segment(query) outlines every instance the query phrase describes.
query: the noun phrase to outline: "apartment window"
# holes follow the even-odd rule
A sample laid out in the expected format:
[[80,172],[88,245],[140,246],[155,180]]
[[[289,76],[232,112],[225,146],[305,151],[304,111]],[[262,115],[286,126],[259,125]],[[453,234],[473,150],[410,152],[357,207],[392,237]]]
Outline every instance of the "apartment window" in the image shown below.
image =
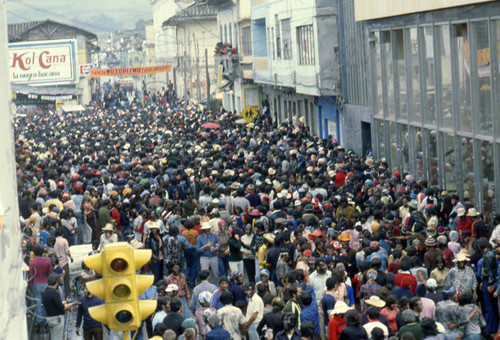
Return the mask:
[[313,25],[306,25],[297,27],[297,37],[298,49],[299,61],[298,59],[300,65],[314,65],[315,63],[314,43],[313,30]]
[[278,17],[278,15],[275,15],[275,19],[276,35],[276,58],[281,58],[281,42],[280,27]]
[[275,53],[274,36],[274,27],[271,27],[271,39],[270,39],[272,47],[272,57],[274,61],[275,58]]
[[283,56],[282,54],[283,59],[292,59],[291,37],[290,19],[284,19],[286,20],[281,20],[281,24],[283,51]]
[[251,32],[251,27],[249,26],[241,28],[242,42],[242,51],[243,55],[248,56],[252,55]]

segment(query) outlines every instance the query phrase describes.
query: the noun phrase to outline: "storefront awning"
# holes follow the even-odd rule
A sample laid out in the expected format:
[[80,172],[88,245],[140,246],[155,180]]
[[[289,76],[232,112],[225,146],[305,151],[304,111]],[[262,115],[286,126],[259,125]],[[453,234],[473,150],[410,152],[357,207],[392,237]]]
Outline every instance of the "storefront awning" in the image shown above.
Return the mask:
[[76,86],[72,85],[47,86],[32,86],[16,84],[11,85],[12,90],[16,92],[16,93],[29,94],[46,95],[50,96],[67,95],[73,95],[82,94],[82,89],[77,90]]

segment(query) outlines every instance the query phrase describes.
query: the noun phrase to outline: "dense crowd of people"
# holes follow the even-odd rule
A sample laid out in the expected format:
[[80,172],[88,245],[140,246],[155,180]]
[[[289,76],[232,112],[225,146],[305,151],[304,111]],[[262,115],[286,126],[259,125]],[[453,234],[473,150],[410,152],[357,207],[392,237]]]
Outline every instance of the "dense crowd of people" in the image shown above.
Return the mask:
[[[388,167],[387,162],[347,151],[332,138],[320,139],[310,133],[307,127],[273,123],[268,115],[259,115],[248,127],[235,112],[212,112],[174,100],[143,106],[134,103],[126,108],[91,108],[81,114],[44,112],[16,121],[16,153],[20,211],[23,224],[25,261],[30,267],[30,292],[37,301],[36,322],[41,326],[74,306],[65,300],[72,294],[69,276],[70,246],[90,242],[95,254],[111,243],[125,241],[135,248],[152,249],[152,259],[141,271],[154,274],[155,284],[140,298],[157,300],[157,311],[144,322],[148,335],[154,339],[395,339],[477,339],[494,336],[498,329],[498,265],[500,241],[500,217],[482,216],[469,201],[461,201],[457,195],[428,185],[426,181]],[[85,289],[78,308],[77,329],[83,324],[85,339],[102,338],[102,326],[88,315],[88,308],[103,302]],[[83,268],[82,287],[97,274]],[[61,291],[60,302],[55,295],[54,289]]]

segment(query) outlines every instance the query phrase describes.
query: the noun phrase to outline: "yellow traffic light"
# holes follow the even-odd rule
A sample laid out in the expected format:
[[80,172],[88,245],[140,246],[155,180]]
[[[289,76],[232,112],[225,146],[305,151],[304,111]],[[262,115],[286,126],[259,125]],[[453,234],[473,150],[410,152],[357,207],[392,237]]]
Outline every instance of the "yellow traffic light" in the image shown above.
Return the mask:
[[102,253],[90,256],[83,261],[90,268],[101,274],[103,278],[99,280],[88,282],[87,287],[91,293],[105,300],[105,304],[89,308],[90,315],[96,320],[108,325],[108,327],[116,331],[128,331],[135,330],[140,327],[142,321],[156,310],[156,300],[138,300],[139,296],[154,283],[154,275],[136,275],[136,271],[149,261],[151,257],[151,250],[134,250],[126,241],[107,245]]

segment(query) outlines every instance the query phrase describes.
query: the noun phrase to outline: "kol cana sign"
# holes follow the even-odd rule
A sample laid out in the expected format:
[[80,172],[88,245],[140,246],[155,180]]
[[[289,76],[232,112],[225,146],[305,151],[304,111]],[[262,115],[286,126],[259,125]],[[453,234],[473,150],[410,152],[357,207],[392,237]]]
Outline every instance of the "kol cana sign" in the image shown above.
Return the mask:
[[10,81],[14,84],[39,85],[51,85],[74,84],[78,81],[78,77],[76,61],[76,40],[73,39],[69,40],[35,41],[15,43],[9,44],[9,59]]

